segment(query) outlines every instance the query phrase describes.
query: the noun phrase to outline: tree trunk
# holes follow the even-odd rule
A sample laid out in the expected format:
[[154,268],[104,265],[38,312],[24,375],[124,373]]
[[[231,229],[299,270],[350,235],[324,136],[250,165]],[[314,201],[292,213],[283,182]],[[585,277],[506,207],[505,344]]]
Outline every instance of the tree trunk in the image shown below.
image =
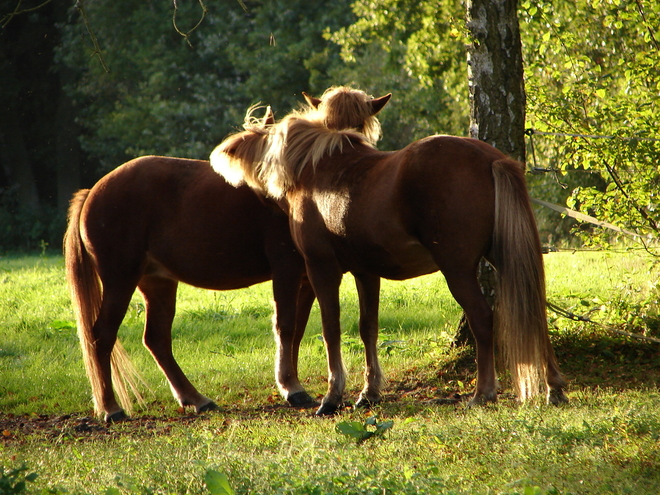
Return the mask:
[[[472,40],[468,48],[468,78],[471,110],[470,115],[470,137],[485,141],[511,157],[525,163],[525,100],[522,51],[517,14],[517,0],[467,0],[467,26]],[[484,293],[493,307],[496,286],[495,273],[491,265],[482,260],[479,272],[479,279]],[[465,315],[463,315],[456,339],[457,343],[468,343],[470,332]]]
[[467,0],[467,25],[473,41],[468,47],[468,74],[471,108],[470,136],[485,141],[518,161],[525,162],[525,99],[522,51],[517,14],[517,0]]

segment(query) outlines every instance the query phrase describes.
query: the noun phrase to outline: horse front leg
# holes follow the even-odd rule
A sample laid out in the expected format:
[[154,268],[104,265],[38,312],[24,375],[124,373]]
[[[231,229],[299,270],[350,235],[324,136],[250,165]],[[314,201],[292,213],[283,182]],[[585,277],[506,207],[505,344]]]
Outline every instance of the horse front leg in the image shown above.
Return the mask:
[[315,296],[312,288],[307,277],[292,277],[288,268],[285,274],[273,273],[273,290],[275,309],[273,320],[273,331],[276,343],[275,372],[276,383],[281,394],[292,407],[312,407],[318,404],[305,390],[299,380],[298,371],[298,363],[299,349]]
[[317,416],[332,415],[342,406],[346,379],[344,366],[341,354],[341,338],[339,290],[343,274],[337,263],[323,260],[315,265],[308,262],[307,267],[307,272],[318,301],[321,313],[323,337],[327,355],[328,377],[328,390],[320,406],[316,412]]
[[363,274],[354,274],[359,298],[360,309],[359,332],[365,347],[365,356],[366,360],[364,377],[365,381],[364,387],[356,403],[355,407],[369,407],[380,402],[383,377],[377,354],[379,301],[380,293],[380,278],[376,276]]

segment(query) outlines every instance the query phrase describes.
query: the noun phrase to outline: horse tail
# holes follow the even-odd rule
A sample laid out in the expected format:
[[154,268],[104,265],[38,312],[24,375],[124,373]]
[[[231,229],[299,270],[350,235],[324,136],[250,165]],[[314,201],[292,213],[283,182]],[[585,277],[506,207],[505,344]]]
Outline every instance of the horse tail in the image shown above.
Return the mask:
[[499,274],[499,286],[495,306],[495,330],[498,337],[498,344],[511,375],[515,390],[522,401],[539,393],[543,384],[548,386],[547,377],[548,369],[558,369],[555,355],[549,340],[546,311],[545,276],[540,242],[535,220],[525,182],[524,171],[520,163],[510,159],[502,159],[494,162],[492,167],[495,186],[495,222],[492,253],[495,266]]
[[[102,298],[101,282],[93,260],[82,240],[80,232],[80,217],[83,206],[90,192],[90,189],[82,189],[75,194],[71,201],[68,213],[68,225],[64,237],[64,253],[66,277],[71,297],[86,372],[91,385],[96,414],[101,414],[100,407],[105,389],[100,366],[94,351],[96,338],[94,337],[93,328],[99,314]],[[121,405],[128,414],[132,414],[132,405],[128,389],[129,387],[140,401],[143,401],[137,389],[138,376],[124,348],[117,339],[113,348],[111,358],[113,376],[117,378],[114,384]]]

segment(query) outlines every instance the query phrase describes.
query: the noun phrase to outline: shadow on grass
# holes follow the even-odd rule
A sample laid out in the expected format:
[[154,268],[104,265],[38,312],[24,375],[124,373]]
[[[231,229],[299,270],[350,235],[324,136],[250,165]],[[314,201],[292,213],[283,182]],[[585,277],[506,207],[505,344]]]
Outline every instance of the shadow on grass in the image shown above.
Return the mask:
[[[568,391],[584,388],[606,388],[614,390],[639,390],[660,389],[660,346],[654,343],[609,336],[594,332],[583,332],[577,335],[552,335],[552,342],[561,369],[568,383]],[[470,344],[453,349],[444,359],[407,369],[395,370],[388,379],[385,401],[395,402],[401,400],[451,404],[453,398],[458,402],[464,400],[474,386],[476,375],[476,353]],[[510,381],[507,373],[500,364],[498,374],[504,397],[513,398]]]

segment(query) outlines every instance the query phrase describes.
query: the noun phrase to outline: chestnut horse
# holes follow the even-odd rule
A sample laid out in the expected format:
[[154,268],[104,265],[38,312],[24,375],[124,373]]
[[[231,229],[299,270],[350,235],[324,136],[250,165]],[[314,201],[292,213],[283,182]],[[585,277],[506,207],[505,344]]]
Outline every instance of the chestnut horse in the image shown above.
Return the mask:
[[[207,161],[145,156],[127,162],[105,176],[91,189],[77,192],[71,203],[65,242],[66,269],[87,373],[91,383],[96,411],[110,422],[126,418],[125,408],[130,415],[130,404],[124,380],[134,388],[125,371],[126,353],[117,341],[118,330],[136,287],[145,299],[146,315],[144,343],[166,376],[174,395],[182,406],[194,406],[197,412],[215,409],[214,401],[198,393],[173,358],[171,330],[174,316],[178,281],[204,289],[225,290],[241,288],[272,279],[275,304],[274,330],[277,346],[275,378],[280,392],[293,405],[300,406],[313,402],[299,381],[297,374],[298,351],[314,296],[305,275],[304,264],[291,239],[286,215],[275,205],[270,205],[246,186],[235,188],[214,172]],[[265,126],[247,123],[256,138],[264,132]],[[123,408],[118,404],[113,391],[113,374],[115,384]]]
[[[382,375],[376,352],[380,277],[402,280],[441,270],[453,296],[464,310],[477,344],[477,383],[470,405],[497,401],[497,385],[494,362],[494,333],[497,337],[521,401],[539,393],[543,383],[549,401],[556,404],[567,401],[563,389],[565,385],[550,343],[546,318],[544,269],[539,239],[525,183],[523,167],[488,144],[474,139],[435,135],[415,142],[397,152],[380,152],[373,147],[373,141],[360,132],[365,112],[375,119],[372,102],[361,92],[347,88],[333,88],[320,99],[308,98],[309,112],[295,112],[270,128],[268,136],[261,135],[258,154],[247,150],[245,133],[229,137],[212,153],[211,165],[235,185],[245,182],[252,188],[276,200],[289,215],[292,236],[305,261],[307,273],[319,302],[328,357],[329,387],[317,414],[332,414],[342,402],[345,380],[340,348],[339,287],[343,273],[350,272],[356,277],[360,306],[360,332],[366,351],[365,385],[357,405],[380,401]],[[500,277],[497,301],[494,313],[481,291],[476,272],[482,257],[494,265]],[[331,129],[324,115],[338,111],[345,119],[352,120],[353,131]]]

